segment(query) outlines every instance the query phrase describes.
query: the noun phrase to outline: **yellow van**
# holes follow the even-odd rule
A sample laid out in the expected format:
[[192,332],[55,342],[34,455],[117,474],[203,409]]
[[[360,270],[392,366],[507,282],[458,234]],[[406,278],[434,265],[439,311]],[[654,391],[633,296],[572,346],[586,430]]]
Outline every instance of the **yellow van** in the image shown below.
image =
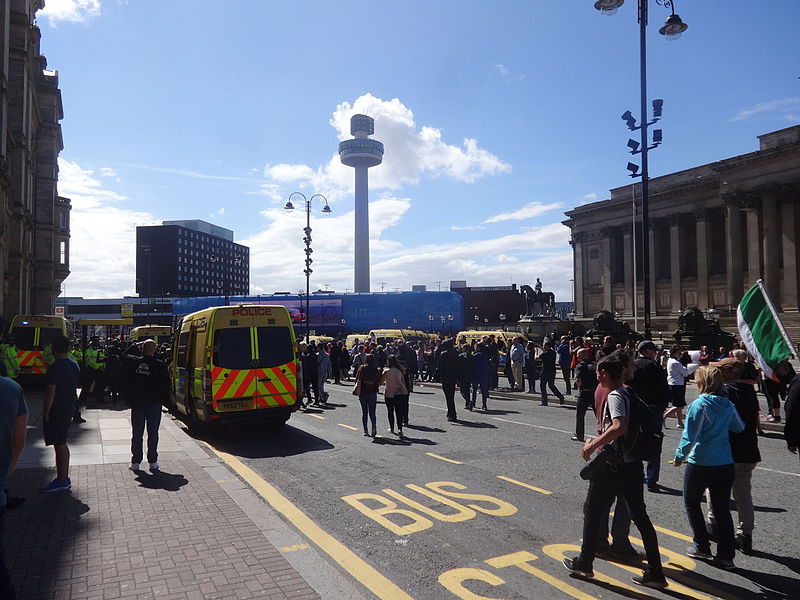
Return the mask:
[[356,333],[347,335],[345,340],[344,345],[347,350],[351,350],[355,347],[356,343],[362,344],[368,341],[369,337],[367,333],[360,334]]
[[289,312],[284,306],[244,305],[212,307],[184,316],[178,327],[170,367],[174,397],[174,409],[188,417],[190,429],[198,429],[208,424],[261,421],[271,424],[284,424],[301,405],[302,377],[294,330]]
[[54,338],[60,335],[69,337],[67,322],[64,317],[51,315],[33,315],[21,314],[13,317],[9,330],[14,337],[20,369],[19,375],[44,375],[47,370],[47,362],[42,352],[48,348]]
[[132,328],[129,334],[129,338],[134,341],[141,341],[149,339],[153,339],[158,345],[165,343],[170,343],[172,336],[172,328],[169,326],[145,325]]
[[400,341],[404,340],[410,343],[430,340],[430,336],[424,332],[410,329],[374,329],[369,332],[368,339],[374,341],[377,345],[385,346],[389,343],[396,341]]

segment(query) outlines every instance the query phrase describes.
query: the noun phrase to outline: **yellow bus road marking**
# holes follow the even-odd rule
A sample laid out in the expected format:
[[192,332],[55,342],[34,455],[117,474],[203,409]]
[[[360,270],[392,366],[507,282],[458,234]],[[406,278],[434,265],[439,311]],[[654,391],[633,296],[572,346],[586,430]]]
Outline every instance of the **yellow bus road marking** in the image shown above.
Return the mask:
[[440,455],[429,452],[425,453],[432,457],[455,464],[463,464],[463,462],[458,461],[441,456]]
[[693,537],[677,532],[671,530],[660,526],[654,525],[655,530],[685,542],[693,542]]
[[327,419],[323,416],[322,415],[314,414],[310,414],[310,416],[323,420]]
[[310,545],[306,544],[297,544],[290,546],[286,546],[279,549],[279,551],[283,553],[295,551],[308,549]]
[[338,425],[351,430],[357,431],[357,428],[346,424],[339,423]]
[[216,454],[240,476],[263,498],[275,509],[283,515],[302,533],[381,600],[413,600],[413,598],[347,547],[320,527],[275,488],[237,458],[227,453],[218,450],[209,445],[212,451]]
[[553,492],[522,482],[516,480],[505,476],[496,476],[500,479],[537,492],[545,495],[549,495],[553,493]]

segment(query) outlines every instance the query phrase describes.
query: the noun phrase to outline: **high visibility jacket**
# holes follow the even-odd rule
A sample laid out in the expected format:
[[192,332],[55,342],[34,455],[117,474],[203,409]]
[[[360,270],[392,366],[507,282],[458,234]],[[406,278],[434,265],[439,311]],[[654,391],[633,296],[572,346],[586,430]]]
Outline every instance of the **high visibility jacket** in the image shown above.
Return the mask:
[[69,353],[70,357],[79,364],[82,362],[83,358],[83,351],[79,348],[74,348],[69,351]]
[[52,344],[47,344],[49,345],[45,346],[42,352],[42,358],[45,362],[48,367],[55,362],[55,358],[52,352]]
[[19,372],[19,361],[17,355],[17,350],[15,344],[2,343],[0,346],[0,359],[4,364],[6,368],[7,376],[12,379],[16,378]]
[[85,362],[88,367],[97,370],[104,370],[105,356],[104,350],[88,347],[85,352]]

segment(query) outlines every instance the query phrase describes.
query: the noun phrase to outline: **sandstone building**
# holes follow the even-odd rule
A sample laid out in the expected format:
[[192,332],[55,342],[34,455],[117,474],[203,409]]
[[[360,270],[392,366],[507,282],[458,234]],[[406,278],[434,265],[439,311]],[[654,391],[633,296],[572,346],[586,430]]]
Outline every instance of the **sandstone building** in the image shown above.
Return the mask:
[[63,114],[57,71],[48,70],[45,57],[40,54],[40,31],[34,22],[35,12],[44,7],[44,0],[0,0],[0,279],[3,283],[0,298],[0,315],[6,319],[17,313],[30,312],[52,314],[62,283],[69,273],[70,201],[59,196],[57,190],[58,169],[57,158],[63,147],[60,124]]
[[[794,321],[792,314],[798,312],[800,286],[800,125],[761,135],[759,150],[650,180],[650,235],[651,309],[653,329],[674,330],[680,310],[693,305],[704,311],[714,306],[724,317],[733,315],[744,292],[759,279],[763,279],[770,295],[785,314],[784,320]],[[641,182],[611,190],[611,199],[580,206],[566,213],[574,254],[575,317],[590,318],[602,308],[618,313],[633,325],[635,294],[640,331],[643,327],[641,215],[638,211],[634,228],[634,202],[641,203]]]

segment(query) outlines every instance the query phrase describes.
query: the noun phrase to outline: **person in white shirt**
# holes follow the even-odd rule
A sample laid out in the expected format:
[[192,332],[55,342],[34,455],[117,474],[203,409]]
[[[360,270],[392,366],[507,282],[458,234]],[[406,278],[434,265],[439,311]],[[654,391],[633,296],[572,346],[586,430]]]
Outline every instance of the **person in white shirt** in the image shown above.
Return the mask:
[[680,430],[684,427],[683,416],[683,409],[686,405],[685,395],[686,393],[686,380],[689,376],[689,372],[687,368],[680,360],[685,352],[683,348],[677,345],[673,345],[670,350],[670,357],[667,362],[667,381],[670,391],[670,397],[672,406],[664,413],[663,418],[665,420],[670,416],[675,414],[678,422],[677,426]]

